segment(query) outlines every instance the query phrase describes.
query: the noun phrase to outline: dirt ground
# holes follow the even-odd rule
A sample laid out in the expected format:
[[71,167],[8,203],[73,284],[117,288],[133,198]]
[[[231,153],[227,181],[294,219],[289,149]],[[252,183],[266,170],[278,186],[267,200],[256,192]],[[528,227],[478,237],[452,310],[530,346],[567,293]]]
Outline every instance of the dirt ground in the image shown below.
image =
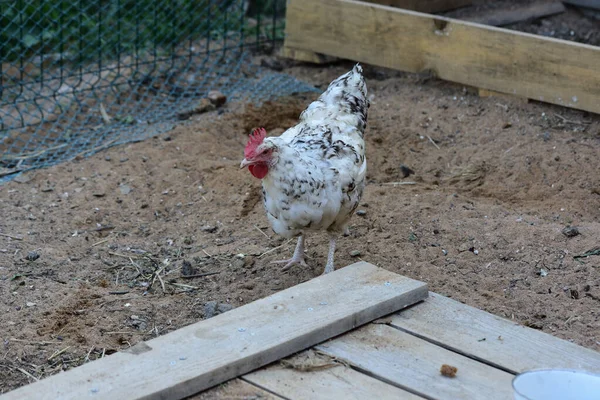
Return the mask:
[[[239,167],[248,130],[260,124],[276,135],[295,123],[295,118],[311,100],[313,95],[280,100],[257,109],[229,103],[224,109],[193,117],[166,135],[138,143],[112,148],[93,157],[26,174],[0,188],[0,289],[2,353],[0,357],[0,393],[31,381],[99,358],[202,319],[219,310],[236,307],[313,278],[322,273],[327,251],[327,238],[319,233],[308,237],[309,268],[295,267],[284,273],[269,262],[290,256],[295,243],[277,238],[269,228],[260,200],[260,182]],[[350,236],[340,238],[336,259],[338,269],[361,259],[397,273],[427,282],[432,291],[595,350],[600,350],[600,251],[586,258],[575,258],[600,246],[600,116],[512,98],[479,98],[473,89],[424,77],[366,66],[366,75],[372,103],[367,130],[368,183],[359,214],[352,219]],[[322,88],[352,65],[340,63],[328,66],[294,65],[284,71]],[[566,226],[578,227],[579,235],[569,237],[561,232]],[[415,173],[404,177],[407,167]]]

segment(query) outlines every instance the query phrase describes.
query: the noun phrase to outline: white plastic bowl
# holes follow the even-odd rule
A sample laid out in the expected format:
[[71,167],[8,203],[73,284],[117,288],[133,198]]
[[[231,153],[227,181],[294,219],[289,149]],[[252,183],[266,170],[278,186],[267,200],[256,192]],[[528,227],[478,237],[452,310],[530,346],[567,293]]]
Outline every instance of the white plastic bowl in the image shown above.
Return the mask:
[[515,400],[600,400],[600,375],[588,372],[572,370],[549,369],[547,370],[539,370],[527,371],[517,375],[512,382]]

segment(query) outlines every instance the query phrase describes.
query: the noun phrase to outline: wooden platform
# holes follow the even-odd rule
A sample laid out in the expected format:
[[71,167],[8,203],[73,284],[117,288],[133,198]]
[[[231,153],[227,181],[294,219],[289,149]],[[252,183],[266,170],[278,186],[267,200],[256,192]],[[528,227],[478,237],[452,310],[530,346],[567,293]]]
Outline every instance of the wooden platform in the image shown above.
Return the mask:
[[[264,390],[276,398],[299,399],[368,399],[372,398],[395,399],[513,399],[511,381],[516,373],[532,369],[547,368],[569,368],[600,372],[600,353],[593,351],[465,305],[431,292],[429,298],[405,310],[319,345],[313,349],[317,354],[304,352],[289,361],[279,362],[231,382],[221,390],[236,390],[237,394],[258,395]],[[443,376],[439,371],[443,363],[458,368],[455,378]]]
[[[150,341],[139,343],[130,349],[40,381],[0,396],[0,400],[25,399],[181,399],[191,395],[193,400],[232,399],[507,399],[512,398],[511,380],[518,372],[541,368],[569,368],[600,372],[600,353],[576,345],[465,305],[428,291],[426,284],[390,272],[361,261],[205,321],[201,321]],[[443,364],[458,369],[454,377],[443,376],[440,372]]]

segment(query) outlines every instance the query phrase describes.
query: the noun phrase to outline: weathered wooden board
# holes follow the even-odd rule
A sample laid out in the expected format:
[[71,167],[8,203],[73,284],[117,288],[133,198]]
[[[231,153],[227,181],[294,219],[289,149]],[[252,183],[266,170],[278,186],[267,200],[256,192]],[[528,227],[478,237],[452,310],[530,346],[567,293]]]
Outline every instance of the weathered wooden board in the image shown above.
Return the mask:
[[564,12],[566,8],[560,1],[550,3],[542,3],[524,4],[512,9],[503,10],[491,9],[483,15],[465,19],[471,22],[487,25],[502,26],[524,21],[545,17]]
[[[417,394],[438,400],[475,399],[490,400],[511,398],[512,392],[511,382],[513,375],[445,349],[389,326],[380,324],[371,324],[318,346],[319,350],[344,360],[378,378],[404,388],[408,388]],[[443,364],[454,366],[459,370],[454,378],[445,377],[439,371]]]
[[582,347],[539,331],[523,326],[431,292],[429,298],[417,306],[391,316],[391,324],[406,331],[447,348],[515,373],[531,369],[550,368],[569,368],[600,372],[600,353]]
[[592,46],[518,32],[384,6],[350,0],[289,0],[287,10],[286,33],[286,46],[411,72],[433,71],[440,78],[473,86],[594,112],[600,113],[600,47]]
[[413,394],[356,371],[340,364],[330,368],[305,371],[283,367],[279,363],[243,376],[244,380],[264,388],[285,398],[291,399],[332,400],[330,399],[360,400],[369,399],[376,395],[378,400],[416,400],[422,398]]
[[427,13],[434,13],[447,11],[461,7],[467,6],[472,4],[472,0],[363,0],[363,1],[410,10]]
[[96,399],[181,399],[309,347],[387,314],[394,312],[424,299],[428,293],[426,284],[383,270],[363,261],[280,292],[205,321],[194,324],[149,341],[139,343],[127,352],[121,352],[21,388],[1,396],[1,400],[22,399],[83,399],[92,395]]
[[222,400],[246,400],[283,400],[283,398],[258,387],[241,379],[237,378],[196,395],[190,397],[186,397],[186,400],[213,400],[217,399]]

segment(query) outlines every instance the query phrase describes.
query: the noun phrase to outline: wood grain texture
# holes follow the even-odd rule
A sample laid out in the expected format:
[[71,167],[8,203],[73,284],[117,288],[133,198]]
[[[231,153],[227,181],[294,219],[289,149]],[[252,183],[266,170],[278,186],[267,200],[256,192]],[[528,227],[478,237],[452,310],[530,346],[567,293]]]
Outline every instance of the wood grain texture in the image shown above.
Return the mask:
[[392,316],[391,321],[392,325],[431,341],[442,345],[469,356],[498,366],[515,374],[530,369],[551,368],[563,368],[582,369],[600,373],[600,353],[594,351],[496,316],[431,292],[430,297],[424,302],[415,307],[403,311]]
[[[489,400],[510,399],[512,394],[511,382],[513,375],[463,356],[386,325],[378,324],[371,324],[318,346],[319,350],[344,360],[378,378],[410,390],[417,394],[438,400],[475,399]],[[444,363],[458,368],[455,378],[444,377],[439,370]]]
[[513,9],[504,10],[502,9],[492,9],[482,15],[466,19],[468,21],[480,24],[496,26],[502,26],[524,21],[550,16],[564,12],[566,9],[562,3],[557,1],[558,2],[546,3],[541,3],[525,4]]
[[600,113],[600,47],[596,47],[461,21],[389,7],[350,0],[290,0],[287,7],[286,45],[292,47],[395,69],[413,72],[431,71],[442,79],[593,112]]
[[243,379],[253,384],[257,385],[288,399],[300,399],[323,400],[339,399],[350,400],[362,400],[377,397],[378,400],[416,400],[422,398],[413,394],[363,374],[341,364],[331,368],[311,371],[301,371],[296,369],[286,368],[278,364],[244,375]]
[[24,399],[82,399],[92,396],[96,399],[179,399],[189,396],[309,347],[387,314],[394,312],[424,299],[428,294],[426,284],[387,271],[364,262],[360,262],[314,279],[210,319],[193,324],[147,342],[141,342],[130,349],[56,375],[0,396],[1,400]]
[[458,8],[470,5],[472,4],[472,0],[363,0],[363,1],[410,10],[427,13],[434,13],[447,11]]

